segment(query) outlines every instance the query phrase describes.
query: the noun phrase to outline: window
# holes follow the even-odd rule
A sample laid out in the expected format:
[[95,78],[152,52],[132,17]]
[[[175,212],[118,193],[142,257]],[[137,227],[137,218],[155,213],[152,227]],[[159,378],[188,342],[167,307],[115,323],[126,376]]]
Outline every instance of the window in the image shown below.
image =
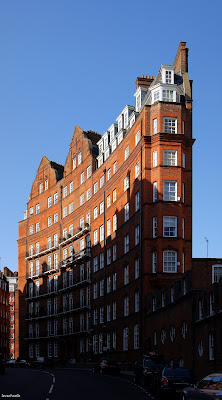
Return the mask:
[[40,230],[40,222],[37,222],[36,225],[36,232],[39,232]]
[[98,182],[95,182],[94,185],[94,193],[95,195],[98,191]]
[[30,225],[29,228],[29,235],[32,235],[33,233],[33,225]]
[[103,269],[104,267],[104,253],[100,253],[100,269]]
[[164,251],[163,254],[163,272],[168,272],[170,273],[177,272],[177,253],[174,251]]
[[64,219],[67,215],[67,207],[66,205],[63,209],[63,217]]
[[216,282],[220,282],[219,281],[222,277],[222,265],[220,264],[216,265],[212,265],[212,283]]
[[73,191],[73,181],[71,181],[69,185],[70,195]]
[[96,229],[93,233],[94,243],[95,246],[98,242],[98,234]]
[[128,347],[129,333],[129,329],[127,326],[125,329],[124,327],[123,334],[123,349],[124,351],[128,351]]
[[113,164],[113,176],[117,171],[117,162],[116,160]]
[[111,195],[108,195],[107,198],[107,207],[108,209],[111,205]]
[[187,323],[184,321],[183,320],[182,327],[182,335],[183,339],[185,339],[187,334]]
[[182,183],[182,201],[184,204],[185,200],[185,185],[186,184]]
[[153,119],[153,133],[154,135],[157,134],[157,118]]
[[171,150],[164,150],[163,155],[163,159],[164,165],[172,166],[176,166],[177,164],[177,151]]
[[33,207],[30,207],[29,210],[29,216],[32,216],[33,214]]
[[157,181],[153,182],[153,202],[156,202],[157,200],[157,182],[155,182]]
[[175,328],[176,327],[172,326],[170,328],[170,336],[171,342],[174,342],[175,336]]
[[153,238],[156,238],[157,234],[157,217],[153,217]]
[[58,193],[55,193],[54,196],[54,204],[57,204],[58,202]]
[[47,249],[50,249],[52,247],[51,244],[51,237],[48,237],[47,240]]
[[209,360],[214,360],[214,335],[215,334],[211,333],[209,335]]
[[198,344],[198,352],[200,357],[202,357],[203,353],[203,343],[201,339]]
[[135,246],[139,244],[140,232],[139,231],[140,229],[138,228],[140,228],[138,224],[135,228]]
[[125,161],[129,156],[129,144],[125,149],[124,156],[125,154]]
[[184,240],[185,236],[185,220],[186,219],[182,218],[182,237]]
[[98,321],[98,311],[96,308],[93,313],[93,324],[96,325],[97,325]]
[[153,93],[153,101],[155,102],[159,100],[159,91],[157,91]]
[[176,237],[177,235],[177,217],[172,217],[164,216],[163,219],[163,236],[168,237]]
[[104,307],[100,307],[100,324],[104,323]]
[[80,151],[78,154],[78,165],[80,165],[82,161],[82,154]]
[[107,321],[110,321],[111,319],[111,307],[109,303],[107,306]]
[[101,225],[100,228],[100,242],[104,240],[104,225]]
[[45,190],[49,189],[48,188],[48,180],[49,179],[45,180]]
[[110,246],[107,250],[107,265],[111,264],[111,248]]
[[124,222],[128,221],[129,219],[129,203],[126,203],[124,207]]
[[97,272],[98,268],[98,257],[96,257],[98,256],[94,257],[93,262],[93,272]]
[[162,100],[166,102],[173,102],[173,97],[174,91],[172,90],[163,90],[162,93]]
[[212,291],[209,296],[209,310],[210,314],[213,314],[214,312],[214,294]]
[[58,221],[58,212],[56,212],[53,217],[54,217],[54,223],[57,223]]
[[117,193],[115,188],[113,191],[113,202],[115,202],[117,198]]
[[116,331],[114,331],[112,335],[113,350],[116,350]]
[[124,285],[128,284],[129,282],[129,265],[128,265],[124,267]]
[[162,344],[164,344],[166,339],[166,332],[163,328],[161,331],[161,340]]
[[103,296],[104,294],[104,280],[101,280],[100,283],[100,296]]
[[182,153],[182,167],[185,168],[185,153]]
[[134,349],[138,349],[139,347],[139,324],[136,324],[134,327]]
[[98,209],[96,206],[94,209],[94,221],[98,216]]
[[137,164],[135,166],[135,179],[138,178],[140,170],[140,164],[138,161]]
[[140,138],[140,131],[137,131],[136,135],[135,136],[135,146],[137,146],[138,142],[139,144]]
[[139,192],[140,191],[136,192],[135,197],[135,212],[137,212],[139,210],[140,206],[140,197]]
[[124,254],[126,254],[129,250],[129,234],[127,234],[124,238]]
[[113,261],[116,261],[116,253],[117,249],[116,248],[116,244],[114,244],[113,247]]
[[157,151],[153,151],[153,167],[156,167],[157,165]]
[[39,193],[40,195],[43,191],[43,183],[40,183],[39,186]]
[[135,292],[135,312],[138,312],[139,310],[139,291]]
[[83,184],[84,182],[84,170],[80,175],[80,184]]
[[105,182],[104,183],[105,179],[104,181],[104,175],[102,175],[100,179],[100,188],[102,188]]
[[107,220],[107,236],[110,236],[111,234],[111,220],[109,220],[111,219]]
[[135,261],[135,278],[136,280],[139,276],[139,261],[138,257]]
[[80,205],[83,205],[84,203],[84,192],[80,197]]
[[124,191],[126,191],[129,187],[129,175],[127,175],[124,180]]
[[177,133],[177,119],[175,118],[164,118],[164,132],[167,133],[173,133],[173,134]]
[[36,242],[35,245],[35,254],[37,254],[41,251],[40,250],[39,242]]
[[127,296],[125,297],[124,298],[124,316],[128,316],[129,314],[129,297]]
[[36,214],[39,214],[40,212],[40,204],[36,204]]
[[54,246],[55,248],[58,244],[58,234],[54,234]]
[[66,185],[63,189],[63,198],[67,197],[67,187]]
[[113,316],[113,320],[116,320],[116,302],[113,302],[112,306]]
[[115,213],[113,216],[113,232],[117,230],[117,216]]
[[166,201],[176,201],[177,197],[177,182],[175,181],[164,181],[164,189],[163,200]]
[[76,157],[73,158],[72,169],[74,170],[76,167]]
[[166,69],[165,74],[165,83],[167,84],[171,84],[172,82],[172,71],[167,71]]
[[96,354],[98,353],[98,339],[97,335],[94,335],[93,338],[93,353]]
[[107,180],[108,182],[111,178],[111,168],[109,168],[107,172]]
[[95,300],[98,296],[98,283],[96,282],[93,287],[93,297]]
[[107,293],[110,293],[111,291],[111,277],[109,277],[111,276],[107,277]]
[[103,200],[100,204],[100,213],[101,215],[104,211],[104,202]]
[[91,166],[90,164],[87,168],[87,179],[90,178],[91,174]]

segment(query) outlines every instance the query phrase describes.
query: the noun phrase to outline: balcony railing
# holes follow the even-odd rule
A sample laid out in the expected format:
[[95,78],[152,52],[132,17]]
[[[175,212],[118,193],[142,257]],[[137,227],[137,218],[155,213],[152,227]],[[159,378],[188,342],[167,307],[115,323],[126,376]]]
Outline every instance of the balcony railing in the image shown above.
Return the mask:
[[30,299],[30,300],[51,295],[56,295],[58,293],[58,289],[54,289],[45,291],[43,292],[44,291],[40,289],[38,293],[33,294],[27,293],[25,297],[27,298],[25,299]]
[[88,328],[83,328],[80,326],[76,326],[78,327],[72,327],[72,329],[71,329],[67,327],[67,329],[58,329],[57,332],[50,331],[52,332],[44,331],[39,333],[37,337],[36,334],[27,335],[25,336],[25,340],[30,340],[37,339],[35,340],[44,339],[55,338],[73,335],[81,334],[90,334],[90,329]]
[[91,255],[91,251],[90,247],[87,247],[68,257],[60,262],[60,268],[65,267],[66,267],[71,264],[81,262],[84,258],[92,256]]
[[26,260],[30,260],[41,256],[51,252],[59,248],[59,247],[58,243],[57,245],[50,247],[47,245],[45,246],[41,246],[41,252],[40,249],[36,252],[32,254],[26,253]]
[[85,228],[76,228],[74,232],[75,232],[74,235],[71,236],[66,239],[61,241],[59,245],[60,246],[64,246],[72,242],[85,235],[89,232],[90,232],[90,227],[88,226],[83,227]]
[[72,281],[74,282],[68,283],[70,284],[66,286],[62,284],[61,283],[58,287],[58,291],[60,292],[61,291],[65,291],[71,289],[76,286],[80,286],[86,284],[90,284],[91,282],[91,278],[89,277],[90,278],[82,279],[77,278]]
[[89,302],[81,301],[83,302],[76,303],[72,306],[64,306],[59,308],[59,315],[66,314],[64,313],[69,313],[81,311],[81,310],[86,308],[89,309],[91,308],[90,302]]
[[51,274],[57,272],[59,269],[59,265],[57,266],[51,266],[51,267],[47,265],[46,266],[45,268],[42,268],[42,270],[36,273],[37,272],[30,273],[26,273],[26,279],[33,279],[41,277],[42,275]]

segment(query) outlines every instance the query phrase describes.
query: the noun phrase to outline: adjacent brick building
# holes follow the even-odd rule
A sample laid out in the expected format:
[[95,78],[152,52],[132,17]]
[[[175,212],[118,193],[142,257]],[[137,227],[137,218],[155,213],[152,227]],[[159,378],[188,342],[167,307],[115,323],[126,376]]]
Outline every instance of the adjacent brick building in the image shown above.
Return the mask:
[[19,302],[18,279],[18,271],[13,272],[5,266],[4,268],[4,274],[9,284],[9,340],[10,358],[15,359],[19,358]]
[[20,356],[32,358],[40,356],[63,360],[74,358],[81,360],[95,359],[108,352],[110,357],[123,361],[136,360],[140,352],[147,348],[146,319],[148,294],[168,285],[187,270],[191,270],[192,260],[192,148],[192,84],[188,76],[188,50],[185,42],[181,42],[173,65],[163,64],[156,77],[144,76],[136,80],[135,106],[127,105],[103,136],[76,126],[71,142],[65,165],[60,165],[43,157],[31,189],[24,220],[19,222],[19,232],[18,247],[20,306],[19,326],[20,338],[25,337],[25,341],[20,340]]
[[165,287],[160,290],[148,295],[148,300],[146,324],[147,350],[157,350],[164,355],[166,362],[175,365],[192,369],[197,378],[201,378],[210,373],[220,371],[222,367],[222,351],[221,340],[222,326],[221,322],[222,302],[222,259],[193,259],[193,266],[191,271],[187,271],[181,278],[177,279],[169,286]]

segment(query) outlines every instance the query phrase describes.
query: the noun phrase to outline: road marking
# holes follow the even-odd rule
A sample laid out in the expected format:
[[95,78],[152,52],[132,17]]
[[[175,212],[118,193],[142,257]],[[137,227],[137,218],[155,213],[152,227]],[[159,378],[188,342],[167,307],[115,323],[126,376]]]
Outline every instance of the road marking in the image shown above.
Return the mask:
[[52,384],[49,391],[50,395],[52,393],[54,386],[53,384]]

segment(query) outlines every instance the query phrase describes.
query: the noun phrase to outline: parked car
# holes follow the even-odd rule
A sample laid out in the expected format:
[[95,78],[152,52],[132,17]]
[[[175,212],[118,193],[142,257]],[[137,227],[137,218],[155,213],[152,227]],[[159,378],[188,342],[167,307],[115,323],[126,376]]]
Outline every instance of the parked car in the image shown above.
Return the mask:
[[33,361],[31,365],[33,368],[37,368],[40,369],[45,367],[45,362],[44,357],[40,357],[38,358],[34,361]]
[[99,372],[102,374],[119,375],[120,373],[120,369],[116,361],[113,360],[103,359],[98,363],[93,365],[93,372]]
[[155,374],[159,373],[159,371],[163,369],[165,363],[162,356],[156,353],[150,353],[147,355],[145,355],[138,360],[135,365],[134,372],[134,382],[146,386],[151,386]]
[[156,374],[153,384],[154,391],[158,394],[159,397],[170,395],[172,397],[179,396],[184,388],[191,385],[195,382],[191,372],[191,370],[183,368],[175,368],[165,367],[157,376]]
[[25,360],[21,360],[19,361],[18,362],[18,367],[21,368],[30,368],[31,367],[30,363],[29,363]]
[[183,389],[182,394],[182,399],[185,400],[196,400],[200,399],[209,400],[217,400],[222,399],[222,373],[214,373],[209,375],[204,378],[198,383],[197,384],[187,388]]
[[6,367],[15,368],[18,366],[17,360],[13,359],[9,359],[11,360],[6,361]]

